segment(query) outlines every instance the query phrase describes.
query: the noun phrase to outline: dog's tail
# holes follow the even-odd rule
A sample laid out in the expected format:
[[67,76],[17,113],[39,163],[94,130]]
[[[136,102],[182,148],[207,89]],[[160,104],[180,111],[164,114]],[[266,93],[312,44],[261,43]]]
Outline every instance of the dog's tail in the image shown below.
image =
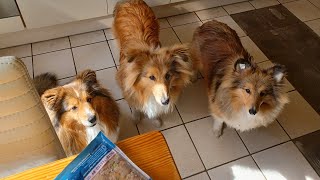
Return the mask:
[[116,4],[114,8],[113,14],[114,18],[117,14],[117,11],[121,5],[122,5],[126,3],[133,4],[146,3],[142,0],[119,0]]
[[56,75],[49,73],[45,73],[35,77],[33,81],[38,92],[40,96],[47,90],[52,88],[57,87],[58,84]]

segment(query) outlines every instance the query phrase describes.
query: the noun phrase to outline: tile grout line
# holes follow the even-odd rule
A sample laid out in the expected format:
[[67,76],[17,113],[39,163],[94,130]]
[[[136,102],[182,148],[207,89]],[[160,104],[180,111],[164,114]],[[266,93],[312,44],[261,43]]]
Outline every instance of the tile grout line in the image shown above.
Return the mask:
[[289,134],[281,124],[276,117],[276,122],[279,124],[282,129],[286,134],[289,138],[291,140],[292,140]]
[[296,144],[296,142],[295,144],[292,140],[292,142],[294,145],[302,155],[309,164],[316,174],[318,174],[319,178],[320,177],[320,173],[319,175],[318,172],[312,165],[312,162],[311,164],[309,160],[305,155]]
[[[115,66],[118,71],[117,65],[115,61],[114,55],[111,49],[111,47],[108,40],[107,41],[107,37],[104,30],[103,33],[107,42],[108,47],[110,52]],[[119,57],[120,59],[120,56]],[[120,60],[119,61],[120,63]]]
[[[193,145],[200,160],[206,172],[209,177],[210,180],[211,180],[211,178],[208,173],[207,170],[207,169],[201,157],[199,152],[198,151],[197,147],[196,147],[192,138],[185,124],[183,122],[182,126],[183,125]],[[177,107],[176,106],[175,104],[175,108],[178,113],[179,116],[182,121],[183,121],[182,117]]]
[[306,0],[310,3],[319,10],[320,10],[320,8],[313,3],[312,1],[308,0]]
[[256,165],[257,167],[258,168],[265,179],[266,180],[267,180],[267,177],[265,175],[256,161],[253,157],[254,156],[250,155],[251,158]]
[[[193,177],[202,173],[206,173],[207,174],[206,170],[202,170],[204,171],[201,171],[192,175],[182,178],[183,180],[184,178],[184,180],[188,178]],[[209,177],[210,179],[210,176]]]
[[249,149],[246,144],[245,144],[238,131],[235,130],[238,136],[245,147],[247,151],[249,154],[249,155],[252,159],[258,168],[259,170],[266,180],[267,180],[267,179],[261,169],[258,165],[257,162],[256,162],[251,154],[251,151],[250,153]]
[[75,71],[77,76],[77,74],[78,74],[75,61],[73,51],[71,47],[71,41],[69,35],[68,37],[69,43],[72,57]]
[[207,169],[207,171],[209,171],[217,168],[222,166],[236,161],[250,156],[249,153],[248,155],[242,156],[238,158],[225,162],[221,164],[215,166]]
[[30,44],[31,50],[31,54],[32,68],[32,73],[33,79],[35,77],[34,66],[33,53],[33,47],[31,42]]

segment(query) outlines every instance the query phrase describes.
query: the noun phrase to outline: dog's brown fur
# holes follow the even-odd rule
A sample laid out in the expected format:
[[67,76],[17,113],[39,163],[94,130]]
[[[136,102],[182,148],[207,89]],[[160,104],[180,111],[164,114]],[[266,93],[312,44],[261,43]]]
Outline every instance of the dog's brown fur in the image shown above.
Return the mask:
[[[65,151],[68,156],[79,153],[88,145],[88,138],[92,138],[88,133],[87,128],[99,127],[98,131],[100,130],[105,133],[105,135],[112,138],[118,134],[119,120],[119,108],[109,92],[98,84],[95,72],[90,70],[87,70],[76,77],[76,79],[65,85],[46,90],[41,97],[43,103],[57,132],[59,138]],[[50,83],[45,83],[46,79],[40,76],[35,79],[42,79],[42,81],[36,81],[37,88]],[[93,127],[88,127],[88,125],[92,126],[89,121],[92,117],[96,117],[97,120]],[[43,87],[39,89],[42,90],[47,87]],[[111,140],[116,140],[117,137]],[[46,77],[50,77],[47,74]],[[46,80],[50,82],[50,79]]]
[[[116,4],[114,23],[113,29],[120,48],[120,68],[117,74],[117,80],[123,92],[124,97],[134,110],[145,113],[149,118],[159,120],[158,117],[167,112],[172,108],[183,88],[189,83],[193,74],[193,69],[194,65],[189,56],[189,47],[186,45],[177,45],[170,47],[160,48],[159,33],[159,24],[154,14],[149,6],[141,0],[130,0]],[[170,98],[169,104],[162,106],[160,100],[166,98]],[[154,96],[158,104],[151,102]]]
[[216,21],[211,21],[204,24],[195,31],[191,49],[192,58],[202,63],[202,72],[205,78],[207,85],[209,100],[209,108],[215,120],[215,124],[214,128],[218,136],[221,134],[222,122],[241,131],[247,130],[261,126],[266,126],[274,120],[288,100],[287,95],[283,88],[284,83],[285,69],[282,65],[277,65],[268,69],[260,69],[252,59],[249,53],[244,49],[236,32],[224,24]]

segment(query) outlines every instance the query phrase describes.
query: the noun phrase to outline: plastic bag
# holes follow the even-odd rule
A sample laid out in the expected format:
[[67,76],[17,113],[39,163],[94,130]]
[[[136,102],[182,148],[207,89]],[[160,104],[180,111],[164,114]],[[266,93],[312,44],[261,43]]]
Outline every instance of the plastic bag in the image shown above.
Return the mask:
[[101,132],[100,132],[92,142],[54,179],[59,180],[83,180],[81,179],[88,180],[140,180],[151,180],[151,178],[132,162],[126,155]]

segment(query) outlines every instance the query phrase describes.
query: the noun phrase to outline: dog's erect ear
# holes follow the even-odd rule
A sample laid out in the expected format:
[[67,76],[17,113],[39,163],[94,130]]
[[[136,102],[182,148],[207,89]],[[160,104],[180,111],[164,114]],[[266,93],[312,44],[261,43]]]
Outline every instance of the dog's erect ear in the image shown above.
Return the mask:
[[62,104],[65,94],[65,91],[63,87],[55,87],[57,88],[50,89],[44,92],[44,93],[41,97],[42,103],[43,101],[44,106],[51,110],[58,111],[59,111],[62,106],[61,104]]
[[170,48],[169,51],[171,53],[173,60],[181,60],[185,62],[190,62],[191,60],[189,50],[189,45],[185,44],[181,44],[183,45],[175,45]]
[[286,74],[286,70],[285,66],[277,64],[272,67],[268,69],[267,70],[268,74],[272,75],[272,76],[276,82],[281,82],[284,77]]
[[252,63],[253,62],[249,59],[239,58],[241,59],[239,59],[235,62],[234,67],[235,72],[241,73],[247,71],[247,70],[251,70],[253,66]]
[[88,86],[92,86],[92,85],[97,83],[96,75],[95,71],[90,70],[86,70],[84,71],[78,75],[77,74],[77,79],[81,80],[84,83]]

